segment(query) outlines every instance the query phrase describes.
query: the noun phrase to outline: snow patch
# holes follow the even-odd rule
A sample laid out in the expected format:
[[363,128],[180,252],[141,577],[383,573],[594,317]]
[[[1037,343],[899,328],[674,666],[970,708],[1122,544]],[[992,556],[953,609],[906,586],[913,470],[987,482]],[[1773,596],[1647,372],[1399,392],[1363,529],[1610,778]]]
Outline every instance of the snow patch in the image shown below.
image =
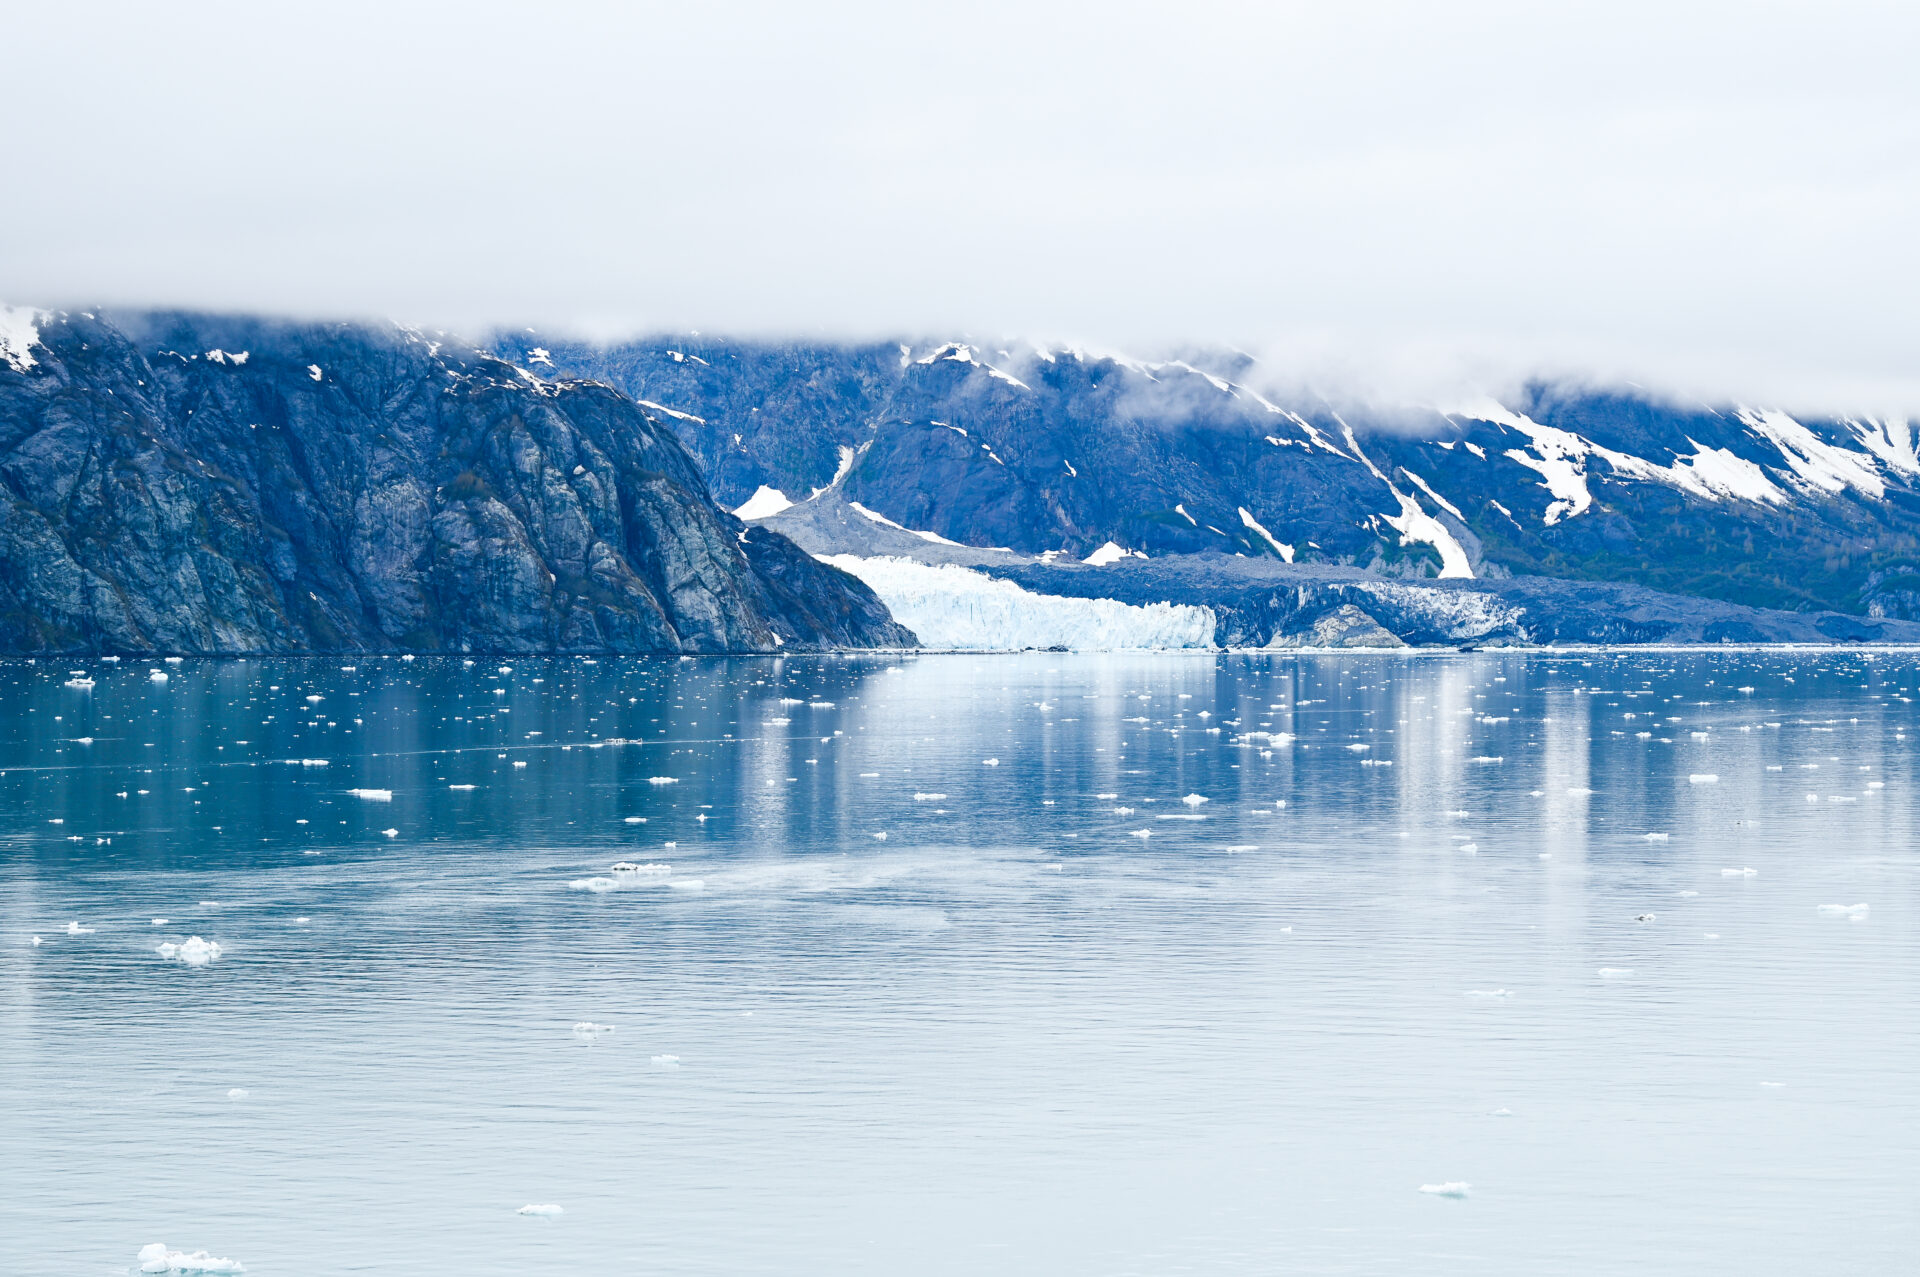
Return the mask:
[[32,347],[39,343],[39,323],[47,315],[32,308],[0,306],[0,356],[16,373],[24,373],[37,363],[31,352]]
[[1126,550],[1113,541],[1109,540],[1081,561],[1092,566],[1104,566],[1128,557],[1138,557],[1144,559],[1148,557],[1143,551]]
[[1037,594],[973,569],[950,564],[931,565],[904,558],[837,555],[822,560],[860,578],[879,596],[900,623],[912,630],[927,647],[975,650],[1016,650],[1062,646],[1075,650],[1133,650],[1213,647],[1216,617],[1210,608],[1164,603],[1136,606],[1109,599],[1088,599]]
[[641,399],[635,399],[636,403],[643,407],[677,420],[688,421],[698,424],[706,425],[706,420],[701,417],[670,408],[652,401]]
[[1837,494],[1851,486],[1876,499],[1885,496],[1885,482],[1874,469],[1872,457],[1827,443],[1786,413],[1778,410],[1755,410],[1742,407],[1737,410],[1739,418],[1752,433],[1774,444],[1792,470],[1806,486]]
[[1294,561],[1294,546],[1280,542],[1244,507],[1240,507],[1238,513],[1243,524],[1266,541],[1285,562],[1290,563]]
[[747,501],[733,511],[734,515],[743,520],[757,520],[772,517],[795,505],[782,491],[762,484]]

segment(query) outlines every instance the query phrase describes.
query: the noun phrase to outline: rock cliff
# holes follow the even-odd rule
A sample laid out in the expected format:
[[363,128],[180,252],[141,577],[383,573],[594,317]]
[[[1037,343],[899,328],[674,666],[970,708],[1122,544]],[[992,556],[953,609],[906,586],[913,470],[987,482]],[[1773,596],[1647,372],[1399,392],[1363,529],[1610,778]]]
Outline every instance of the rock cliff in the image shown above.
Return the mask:
[[0,651],[19,653],[159,652],[216,654],[385,651],[766,652],[793,648],[905,646],[915,642],[860,581],[815,560],[774,531],[746,525],[713,505],[698,467],[670,428],[620,392],[403,328],[164,314],[37,313],[0,311]]

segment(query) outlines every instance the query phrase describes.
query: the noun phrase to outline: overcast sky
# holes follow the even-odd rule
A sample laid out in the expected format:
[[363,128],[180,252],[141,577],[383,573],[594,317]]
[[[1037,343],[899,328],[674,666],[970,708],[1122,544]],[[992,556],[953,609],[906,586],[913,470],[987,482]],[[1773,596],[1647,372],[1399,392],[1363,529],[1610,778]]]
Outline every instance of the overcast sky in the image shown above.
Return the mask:
[[1292,371],[1415,390],[1538,367],[1637,377],[1703,391],[1920,411],[1914,288],[1920,249],[1920,7],[1762,4],[1168,5],[257,4],[10,5],[0,56],[0,298],[43,305],[159,304],[620,332],[659,327],[817,335],[966,332],[1065,338],[1142,350],[1184,340],[1235,342]]

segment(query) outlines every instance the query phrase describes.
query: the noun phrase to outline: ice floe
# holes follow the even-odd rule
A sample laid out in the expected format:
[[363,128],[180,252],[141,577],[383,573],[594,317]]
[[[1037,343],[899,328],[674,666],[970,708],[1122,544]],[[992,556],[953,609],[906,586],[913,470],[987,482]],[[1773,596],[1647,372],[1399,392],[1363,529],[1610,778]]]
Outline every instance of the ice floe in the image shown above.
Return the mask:
[[203,1250],[190,1253],[170,1250],[163,1242],[155,1242],[142,1247],[137,1256],[138,1272],[145,1274],[239,1274],[248,1271],[239,1260],[214,1256]]
[[181,943],[166,942],[157,947],[156,952],[161,956],[170,960],[176,960],[190,966],[205,966],[220,958],[223,953],[222,946],[216,942],[207,941],[196,935]]

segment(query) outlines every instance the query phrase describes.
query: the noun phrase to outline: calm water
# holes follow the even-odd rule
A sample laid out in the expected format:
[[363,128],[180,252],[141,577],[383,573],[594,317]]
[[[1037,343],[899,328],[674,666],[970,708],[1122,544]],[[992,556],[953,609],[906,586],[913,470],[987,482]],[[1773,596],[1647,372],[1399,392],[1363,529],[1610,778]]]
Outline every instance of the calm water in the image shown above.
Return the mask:
[[[1920,1257],[1920,923],[1915,920],[1919,656],[1892,654],[1489,655],[1412,656],[961,657],[678,661],[284,661],[91,664],[92,689],[64,686],[76,664],[0,664],[0,1251],[9,1274],[122,1274],[145,1242],[238,1258],[255,1274],[414,1273],[1901,1273]],[[203,967],[156,952],[197,935],[222,947]],[[672,871],[611,875],[621,859]],[[1418,1190],[1467,1181],[1463,1200]]]

